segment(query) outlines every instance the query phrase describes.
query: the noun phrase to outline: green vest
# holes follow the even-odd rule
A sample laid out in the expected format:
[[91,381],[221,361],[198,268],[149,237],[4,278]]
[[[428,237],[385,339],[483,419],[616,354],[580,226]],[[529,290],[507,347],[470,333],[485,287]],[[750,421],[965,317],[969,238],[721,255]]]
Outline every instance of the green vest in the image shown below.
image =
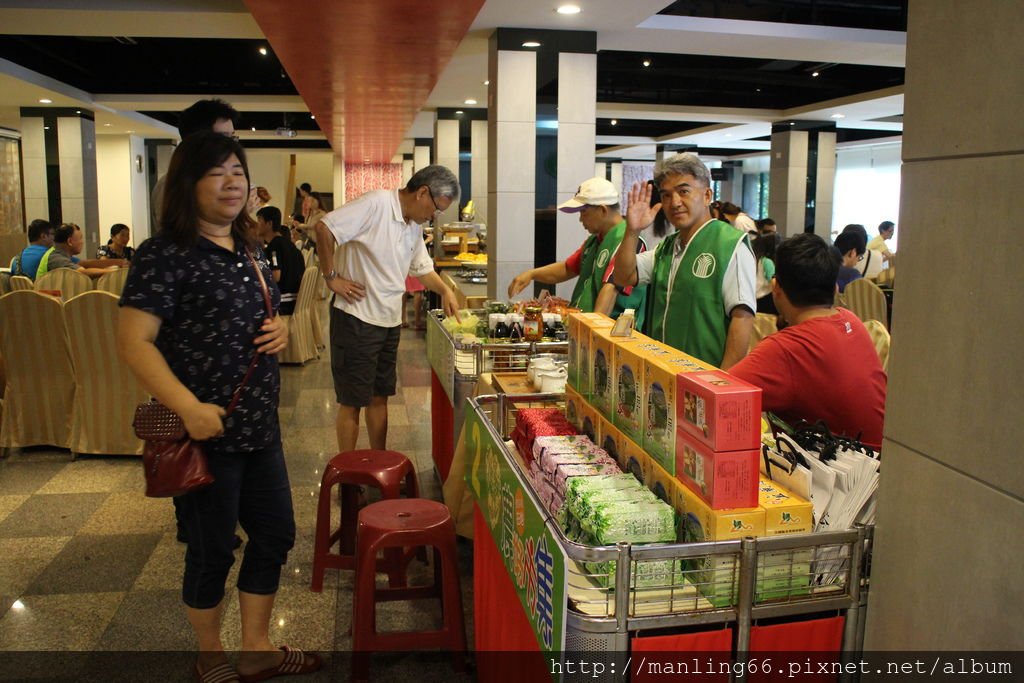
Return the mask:
[[713,220],[700,228],[688,244],[682,247],[683,252],[673,275],[674,255],[679,232],[669,236],[657,246],[647,301],[646,333],[652,337],[714,366],[720,366],[724,353],[730,317],[725,314],[722,288],[725,272],[739,241],[743,241],[746,248],[750,248],[746,234],[721,221]]
[[[571,297],[571,305],[585,312],[593,312],[598,294],[604,285],[603,278],[609,264],[613,258],[625,234],[626,222],[623,220],[608,231],[599,244],[597,235],[591,235],[584,244],[579,276]],[[616,318],[627,308],[636,309],[636,322],[638,330],[644,318],[645,285],[633,288],[628,296],[620,292],[617,296],[610,317]]]
[[50,255],[55,251],[55,247],[51,247],[42,255],[36,274],[35,279],[37,279],[48,272],[48,263]]

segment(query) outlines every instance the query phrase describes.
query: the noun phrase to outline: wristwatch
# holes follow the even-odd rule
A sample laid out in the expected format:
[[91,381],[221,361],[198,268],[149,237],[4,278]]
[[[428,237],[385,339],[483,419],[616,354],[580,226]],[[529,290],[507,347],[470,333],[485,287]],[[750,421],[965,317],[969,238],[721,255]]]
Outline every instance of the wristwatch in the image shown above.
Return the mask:
[[323,279],[328,282],[338,277],[338,272],[333,268],[328,274],[322,274]]

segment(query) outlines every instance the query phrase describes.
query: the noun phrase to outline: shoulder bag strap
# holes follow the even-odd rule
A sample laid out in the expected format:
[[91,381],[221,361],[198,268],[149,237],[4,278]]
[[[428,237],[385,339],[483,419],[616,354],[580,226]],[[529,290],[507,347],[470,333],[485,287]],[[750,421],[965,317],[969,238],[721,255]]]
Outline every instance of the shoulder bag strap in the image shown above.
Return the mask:
[[[259,266],[252,254],[250,250],[246,247],[246,254],[255,272],[261,289],[268,318],[273,318],[273,312],[271,298],[265,279]],[[240,400],[241,392],[247,384],[251,377],[259,360],[261,354],[257,351],[253,356],[253,358],[242,380],[234,392],[231,401],[227,407],[225,418],[233,412]]]

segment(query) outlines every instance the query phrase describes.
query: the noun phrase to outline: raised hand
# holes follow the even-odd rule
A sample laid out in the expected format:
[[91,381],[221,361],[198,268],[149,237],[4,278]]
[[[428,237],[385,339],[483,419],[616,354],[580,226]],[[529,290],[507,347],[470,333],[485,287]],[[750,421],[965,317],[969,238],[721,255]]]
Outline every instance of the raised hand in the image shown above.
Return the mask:
[[651,207],[650,203],[654,187],[649,183],[642,183],[636,182],[632,187],[629,193],[629,205],[627,211],[627,229],[638,234],[653,222],[662,206],[660,202]]

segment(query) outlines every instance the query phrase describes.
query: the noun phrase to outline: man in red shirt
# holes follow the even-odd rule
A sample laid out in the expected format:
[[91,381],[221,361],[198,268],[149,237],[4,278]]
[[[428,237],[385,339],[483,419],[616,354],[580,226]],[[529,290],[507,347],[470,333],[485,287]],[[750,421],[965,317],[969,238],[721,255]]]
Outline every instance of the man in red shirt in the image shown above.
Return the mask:
[[823,420],[833,433],[850,437],[860,436],[862,442],[876,449],[881,447],[887,379],[869,334],[859,319],[848,310],[833,308],[840,257],[824,240],[814,234],[802,233],[784,241],[776,250],[776,273],[772,283],[773,299],[781,317],[790,323],[788,327],[763,339],[750,354],[730,369],[729,373],[763,389],[763,410],[774,412],[788,423]]

